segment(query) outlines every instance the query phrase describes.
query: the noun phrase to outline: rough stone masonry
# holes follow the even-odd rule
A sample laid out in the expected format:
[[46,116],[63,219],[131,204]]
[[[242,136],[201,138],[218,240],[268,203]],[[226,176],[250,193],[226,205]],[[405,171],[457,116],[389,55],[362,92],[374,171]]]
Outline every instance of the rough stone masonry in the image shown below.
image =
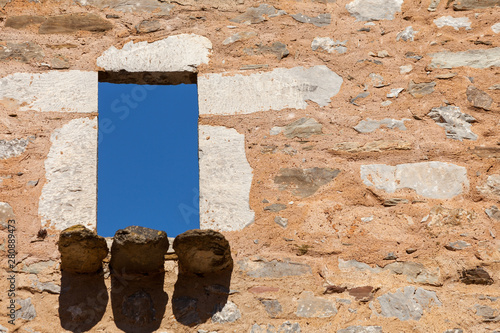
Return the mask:
[[[0,310],[0,331],[57,332],[85,330],[92,332],[116,332],[133,324],[165,332],[500,332],[500,0],[270,0],[264,3],[251,0],[76,0],[0,0],[0,270],[8,271],[8,220],[16,220],[16,325],[8,324],[7,310]],[[57,241],[62,230],[79,224],[95,231],[97,199],[98,80],[132,78],[141,84],[153,78],[156,83],[197,83],[199,104],[200,227],[221,232],[229,243],[233,265],[222,276],[194,274],[198,289],[180,291],[177,260],[166,260],[162,274],[139,279],[150,292],[140,291],[138,280],[126,280],[129,286],[118,292],[117,282],[109,270],[109,258],[94,257],[92,276],[77,275],[89,288],[75,289],[76,282],[62,275]],[[0,295],[0,309],[7,309],[9,297]],[[8,280],[0,280],[0,290],[8,290]],[[70,322],[85,323],[75,328]]]

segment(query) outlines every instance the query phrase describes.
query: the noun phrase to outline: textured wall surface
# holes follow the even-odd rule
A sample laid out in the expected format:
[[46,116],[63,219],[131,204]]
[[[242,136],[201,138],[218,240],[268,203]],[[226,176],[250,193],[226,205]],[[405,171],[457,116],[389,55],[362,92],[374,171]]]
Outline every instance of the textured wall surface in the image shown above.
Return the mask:
[[[500,333],[500,0],[297,0],[259,2],[251,0],[77,0],[47,1],[0,0],[0,262],[3,275],[16,274],[15,324],[8,323],[9,281],[0,279],[0,332],[132,331],[128,325],[159,332],[326,332],[349,333],[381,332]],[[199,277],[183,290],[176,260],[165,260],[165,273],[158,282],[151,276],[125,283],[130,287],[118,291],[105,259],[104,272],[98,278],[62,276],[57,242],[61,228],[76,224],[96,227],[97,78],[118,82],[197,82],[199,97],[200,201],[201,227],[220,230],[230,243],[234,266],[229,276]],[[16,220],[16,263],[13,274],[9,271],[9,221]],[[224,300],[213,305],[209,299]]]

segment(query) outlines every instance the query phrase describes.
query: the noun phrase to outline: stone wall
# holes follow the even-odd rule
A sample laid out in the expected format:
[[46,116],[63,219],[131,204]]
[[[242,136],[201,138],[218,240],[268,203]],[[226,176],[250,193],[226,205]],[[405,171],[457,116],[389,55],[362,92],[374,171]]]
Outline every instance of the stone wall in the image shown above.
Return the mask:
[[[78,223],[95,229],[97,142],[97,125],[97,81],[104,80],[165,83],[197,82],[199,98],[200,194],[201,228],[221,231],[229,242],[234,265],[231,276],[200,289],[200,296],[179,294],[177,261],[166,260],[163,289],[152,282],[147,287],[168,300],[164,309],[151,311],[163,315],[158,332],[500,332],[500,160],[500,0],[300,0],[258,2],[249,0],[123,0],[30,1],[0,0],[0,245],[2,276],[15,275],[15,325],[9,325],[10,281],[0,280],[0,331],[39,332],[80,331],[62,322],[61,310],[91,332],[118,332],[117,317],[134,320],[134,312],[113,308],[112,281],[105,267],[102,279],[91,289],[72,290],[61,272],[57,242],[61,230]],[[225,300],[199,320],[188,320],[186,313],[211,294]],[[16,220],[16,265],[12,274],[9,268],[9,220]],[[137,291],[123,298],[131,304],[147,302],[147,292]],[[83,303],[65,310],[59,306],[68,294]]]

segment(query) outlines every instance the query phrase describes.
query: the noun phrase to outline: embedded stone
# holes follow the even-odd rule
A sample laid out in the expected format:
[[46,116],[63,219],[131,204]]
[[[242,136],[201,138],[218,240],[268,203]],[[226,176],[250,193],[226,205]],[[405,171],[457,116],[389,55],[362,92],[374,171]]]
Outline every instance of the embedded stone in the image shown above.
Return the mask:
[[259,44],[257,44],[256,47],[250,48],[246,48],[243,50],[246,54],[251,55],[257,55],[269,53],[275,55],[277,58],[279,60],[289,55],[289,51],[287,48],[286,44],[279,42],[275,42],[270,46]]
[[58,248],[61,255],[61,270],[65,272],[76,273],[94,273],[99,271],[102,267],[102,262],[108,253],[108,248],[105,239],[94,232],[86,228],[82,225],[75,225],[62,231],[59,237]]
[[0,160],[3,159],[8,159],[8,158],[20,156],[25,151],[30,140],[27,138],[28,139],[19,138],[21,139],[5,140],[0,140]]
[[449,52],[447,51],[430,54],[432,60],[429,66],[432,68],[441,68],[450,69],[452,68],[466,66],[474,68],[487,68],[495,66],[500,67],[500,47],[499,47],[482,50],[472,50],[457,52]]
[[273,204],[263,208],[265,211],[278,212],[287,208],[287,205],[283,204]]
[[413,42],[415,36],[418,31],[413,30],[412,26],[408,26],[408,27],[404,29],[404,30],[397,34],[396,39],[397,41],[401,40],[405,41],[409,41]]
[[230,36],[223,41],[223,45],[228,45],[234,43],[238,41],[241,41],[257,36],[257,33],[253,31],[242,31],[244,32],[239,32]]
[[140,290],[127,297],[124,297],[121,309],[122,314],[126,317],[131,324],[140,325],[145,325],[149,324],[155,320],[156,311],[152,297],[148,293],[143,290]]
[[149,33],[157,31],[161,29],[161,23],[157,20],[142,20],[136,27],[137,32],[142,33]]
[[282,307],[279,301],[277,300],[272,300],[262,299],[259,301],[263,304],[266,311],[269,315],[272,318],[276,318],[282,311]]
[[26,298],[28,299],[17,299],[16,301],[17,305],[16,307],[15,318],[17,319],[32,320],[36,318],[37,314],[36,310],[32,302],[31,303],[31,298]]
[[24,63],[28,63],[32,61],[41,61],[44,57],[44,53],[42,49],[38,44],[31,42],[14,43],[10,42],[6,42],[5,45],[0,45],[0,61],[7,61],[14,60],[19,61]]
[[385,96],[388,98],[397,98],[399,95],[404,89],[405,88],[395,88],[391,89],[390,93],[389,93]]
[[490,147],[476,146],[476,147],[470,151],[479,157],[490,158],[499,158],[500,160],[500,147]]
[[487,111],[491,110],[491,106],[493,102],[493,100],[488,94],[483,91],[480,90],[473,86],[468,86],[466,93],[468,101],[471,102],[474,107],[483,109]]
[[317,135],[322,134],[322,124],[317,122],[315,119],[309,118],[301,118],[285,126],[283,133],[288,138],[296,138],[294,137],[303,138],[307,138],[313,135]]
[[299,14],[291,15],[296,21],[303,23],[309,23],[314,25],[318,27],[322,27],[327,26],[331,23],[331,16],[329,13],[323,14],[321,14],[316,17],[311,17],[298,13]]
[[130,274],[145,274],[163,271],[164,267],[164,257],[168,250],[169,246],[168,238],[166,232],[138,226],[131,226],[117,231],[114,236],[111,251],[110,267],[113,273],[121,275]]
[[500,33],[500,21],[499,23],[493,24],[491,27],[492,30],[495,34]]
[[299,299],[296,314],[298,317],[309,318],[328,318],[337,315],[337,309],[335,303],[331,300],[319,297],[315,297],[313,292],[307,291],[303,291]]
[[12,208],[9,204],[4,202],[0,202],[0,224],[3,228],[7,228],[8,224],[8,220],[15,219],[15,215]]
[[365,185],[374,187],[392,194],[399,189],[407,188],[415,190],[417,194],[425,197],[439,199],[448,199],[460,194],[469,187],[466,168],[448,163],[434,161],[427,162],[403,164],[391,166],[381,164],[365,165],[361,165],[361,178]]
[[76,0],[74,1],[83,6],[90,6],[95,7],[101,9],[111,9],[122,12],[131,13],[144,12],[148,12],[163,15],[168,15],[174,7],[174,5],[166,2],[154,0],[122,0],[118,1],[114,0]]
[[445,248],[451,251],[459,251],[464,249],[471,246],[470,245],[470,244],[464,241],[458,240],[460,241],[452,242],[451,242],[446,245],[445,244]]
[[26,15],[21,15],[19,16],[11,16],[7,18],[5,25],[5,27],[7,27],[15,29],[22,29],[34,24],[39,24],[43,23],[46,19],[46,18],[42,16]]
[[499,221],[500,221],[500,209],[494,205],[487,209],[485,209],[485,213],[492,219]]
[[396,150],[408,150],[412,149],[412,145],[410,142],[397,140],[376,140],[378,141],[368,142],[366,144],[362,144],[358,142],[346,142],[336,143],[333,148],[329,148],[330,153],[336,153],[345,151],[350,153],[367,152],[376,152]]
[[460,329],[454,328],[456,329],[450,329],[445,331],[444,333],[463,333],[463,331],[464,330]]
[[149,43],[145,41],[134,43],[132,41],[127,43],[120,49],[112,46],[97,58],[97,66],[101,67],[106,70],[115,72],[123,70],[130,72],[196,72],[199,65],[208,63],[210,52],[212,48],[212,43],[205,37],[193,34],[181,34],[172,36],[153,42]]
[[368,21],[389,20],[393,20],[397,12],[401,12],[401,7],[403,3],[403,0],[354,0],[346,5],[346,8],[352,16],[353,15],[359,21]]
[[212,316],[212,322],[221,324],[234,322],[241,318],[241,313],[237,306],[237,305],[230,301],[226,301],[228,302]]
[[484,305],[476,304],[475,307],[476,311],[476,315],[479,316],[483,317],[483,321],[486,322],[499,322],[500,320],[500,311],[496,309]]
[[[277,68],[272,71],[247,75],[230,75],[219,73],[202,75],[198,77],[199,115],[219,115],[246,114],[260,111],[279,110],[287,108],[305,109],[308,105],[307,101],[315,102],[320,106],[328,106],[331,102],[331,98],[338,94],[343,81],[341,77],[332,71],[326,66],[322,65],[308,68],[301,67],[287,68]],[[214,91],[219,92],[214,95]]]
[[427,290],[420,288],[415,289],[413,286],[407,286],[402,290],[398,289],[393,293],[387,293],[377,298],[377,301],[380,303],[381,311],[380,315],[373,307],[371,307],[374,314],[386,317],[395,317],[402,321],[411,320],[420,320],[424,313],[424,310],[430,311],[433,306],[442,306],[442,304],[437,297],[436,292]]
[[287,13],[283,10],[279,10],[272,6],[267,4],[262,4],[258,7],[254,7],[248,8],[246,12],[230,20],[231,22],[247,24],[254,24],[262,22],[267,20],[267,16],[268,18],[284,15]]
[[306,169],[290,168],[284,168],[280,169],[280,174],[274,178],[274,183],[279,185],[283,189],[290,189],[294,195],[301,197],[308,197],[314,194],[322,186],[329,183],[331,181],[340,173],[340,169],[320,168],[315,167],[315,168]]
[[425,284],[436,286],[441,286],[442,284],[440,281],[440,272],[438,267],[431,269],[426,268],[423,264],[414,262],[395,262],[387,265],[382,269],[385,271],[389,271],[394,274],[401,275],[405,275],[408,282],[416,283]]
[[281,325],[277,328],[271,324],[265,325],[254,324],[251,328],[250,333],[298,333],[302,332],[299,323],[291,323],[290,321],[286,321]]
[[283,228],[287,228],[288,223],[288,219],[280,217],[281,216],[276,216],[274,220],[275,223],[279,225],[279,226]]
[[436,84],[435,82],[425,83],[420,83],[416,84],[411,80],[408,87],[408,91],[412,96],[416,98],[420,98],[424,96],[432,93]]
[[470,284],[489,285],[493,284],[493,280],[490,276],[488,272],[486,271],[481,267],[477,267],[473,269],[471,269],[463,270],[460,277],[460,281],[465,284]]
[[461,112],[459,107],[453,106],[443,106],[441,107],[432,108],[428,115],[432,119],[440,126],[445,129],[446,137],[452,139],[461,141],[464,139],[473,140],[477,140],[477,135],[471,131],[471,123],[477,122],[475,118],[468,114]]
[[362,133],[369,133],[373,132],[383,126],[389,129],[393,129],[406,130],[404,123],[405,121],[409,121],[409,119],[405,119],[399,120],[387,118],[380,120],[373,120],[368,118],[359,122],[354,128],[357,132]]
[[[389,199],[385,199],[383,203],[383,206],[388,207],[396,206],[399,204],[407,204],[410,202],[406,199],[400,198],[391,198]],[[389,260],[393,260],[391,259],[386,259]]]
[[248,276],[252,277],[265,278],[280,278],[290,276],[300,276],[313,273],[309,265],[300,263],[285,261],[281,261],[273,260],[268,262],[266,261],[258,261],[242,260],[238,262],[241,270],[245,272]]
[[350,296],[354,296],[356,301],[367,302],[371,300],[373,296],[373,294],[374,288],[370,286],[364,286],[360,287],[350,288],[348,291]]
[[465,225],[470,224],[475,216],[474,212],[465,210],[461,208],[449,209],[439,205],[431,207],[430,214],[425,217],[421,222],[427,222],[427,227],[438,227],[448,225]]
[[196,229],[189,230],[177,236],[174,241],[173,247],[179,259],[179,269],[183,272],[197,274],[205,274],[216,273],[232,267],[233,262],[229,243],[221,233],[211,230],[203,230]]
[[50,67],[54,69],[66,69],[70,67],[70,63],[69,62],[66,58],[60,55],[53,57],[50,62]]
[[493,174],[488,176],[486,183],[480,186],[477,186],[477,190],[486,197],[496,199],[500,199],[500,174]]
[[318,51],[316,50],[321,49],[329,53],[338,52],[336,53],[342,54],[346,52],[347,51],[347,47],[345,45],[347,41],[336,41],[331,38],[327,37],[315,37],[311,43],[311,47],[313,51]]
[[248,291],[255,294],[266,293],[277,292],[281,289],[277,287],[259,286],[255,286],[250,288],[249,287]]
[[349,327],[342,329],[338,330],[337,333],[383,333],[382,328],[383,327],[377,326],[349,326]]
[[456,0],[453,4],[453,9],[457,11],[462,10],[470,10],[500,6],[500,0]]
[[67,34],[79,31],[104,32],[112,29],[113,25],[107,20],[95,14],[81,13],[75,13],[73,14],[69,14],[53,16],[48,17],[41,25],[38,32],[41,34]]
[[459,30],[459,28],[465,28],[465,30],[471,30],[471,23],[468,17],[461,17],[455,18],[451,16],[443,16],[433,21],[439,29],[445,26],[449,26],[454,28],[455,30]]

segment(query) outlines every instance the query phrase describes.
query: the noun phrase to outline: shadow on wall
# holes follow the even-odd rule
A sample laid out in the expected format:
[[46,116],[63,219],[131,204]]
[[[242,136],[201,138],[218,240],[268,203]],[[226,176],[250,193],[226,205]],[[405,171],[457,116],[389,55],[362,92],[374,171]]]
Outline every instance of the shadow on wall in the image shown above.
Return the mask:
[[[169,246],[168,238],[165,232],[142,227],[130,226],[115,233],[111,250],[110,270],[111,276],[111,302],[114,320],[117,327],[125,332],[143,333],[156,331],[161,325],[168,301],[168,296],[164,291],[164,258]],[[182,325],[191,326],[205,322],[224,307],[227,302],[233,265],[229,244],[222,234],[211,230],[190,230],[176,237],[173,245],[179,260],[179,273],[172,300],[174,316]],[[62,328],[74,332],[84,332],[89,330],[101,320],[106,310],[109,298],[104,280],[102,262],[109,252],[104,238],[78,224],[61,232],[58,246],[61,253],[61,293],[59,299],[59,315]]]
[[172,301],[173,313],[177,321],[186,326],[191,326],[204,323],[224,307],[227,302],[230,290],[230,283],[233,266],[229,243],[220,233],[210,230],[190,230],[176,237],[173,246],[179,260],[179,273],[175,286]]

